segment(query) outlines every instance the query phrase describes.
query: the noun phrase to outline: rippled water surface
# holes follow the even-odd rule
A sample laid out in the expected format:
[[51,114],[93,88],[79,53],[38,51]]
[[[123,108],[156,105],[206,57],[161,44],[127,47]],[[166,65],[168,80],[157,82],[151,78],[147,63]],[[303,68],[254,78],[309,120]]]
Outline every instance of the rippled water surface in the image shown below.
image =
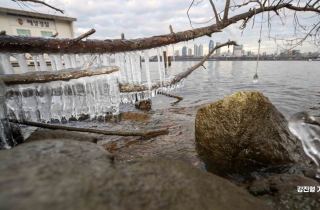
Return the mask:
[[[185,98],[176,106],[181,107],[205,104],[211,102],[218,100],[226,96],[238,91],[257,90],[263,93],[287,118],[297,112],[304,110],[309,111],[315,115],[319,115],[319,110],[309,109],[316,107],[320,107],[320,62],[315,61],[311,62],[305,61],[260,61],[258,71],[259,80],[257,84],[253,84],[253,77],[255,73],[255,68],[256,62],[252,61],[210,61],[205,63],[206,70],[202,67],[196,70],[186,79],[184,88],[174,93]],[[168,70],[168,74],[173,75],[197,63],[198,62],[175,62]],[[154,108],[165,108],[168,106],[161,102],[154,103]],[[156,69],[156,63],[152,63],[154,69]]]

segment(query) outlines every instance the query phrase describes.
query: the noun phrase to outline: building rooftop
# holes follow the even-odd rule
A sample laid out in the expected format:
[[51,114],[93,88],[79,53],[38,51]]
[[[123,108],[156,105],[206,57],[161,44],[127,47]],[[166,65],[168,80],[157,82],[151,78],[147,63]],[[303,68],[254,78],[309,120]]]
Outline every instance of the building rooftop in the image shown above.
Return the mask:
[[10,8],[0,7],[0,12],[2,12],[6,13],[10,15],[17,15],[31,17],[35,18],[35,17],[39,18],[50,19],[60,20],[69,21],[76,21],[77,19],[73,17],[69,17],[56,15],[47,14],[34,12],[19,10]]

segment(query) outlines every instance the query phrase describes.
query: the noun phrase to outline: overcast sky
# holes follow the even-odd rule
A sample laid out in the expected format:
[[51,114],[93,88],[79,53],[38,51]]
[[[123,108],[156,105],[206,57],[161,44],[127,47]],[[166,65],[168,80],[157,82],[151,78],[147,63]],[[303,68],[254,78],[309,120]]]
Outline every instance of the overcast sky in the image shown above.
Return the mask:
[[[77,20],[74,25],[76,37],[92,28],[96,29],[96,33],[89,38],[103,39],[110,38],[108,39],[120,38],[120,35],[123,31],[126,39],[147,37],[169,33],[169,26],[171,24],[175,32],[192,29],[190,25],[187,13],[191,0],[96,0],[92,1],[80,0],[52,0],[46,2],[65,11],[64,15],[47,7],[31,4],[19,4],[9,0],[2,0],[1,7],[20,9],[65,16],[75,17]],[[211,38],[206,36],[188,42],[188,47],[193,49],[193,44],[203,44],[204,48],[204,54],[208,54],[208,44],[210,40],[223,43],[229,40],[236,40],[238,44],[243,44],[245,51],[250,51],[257,52],[260,29],[261,14],[259,14],[253,27],[252,26],[252,19],[244,31],[242,36],[239,27],[241,23],[233,24],[220,33],[213,34]],[[209,25],[215,23],[215,19],[205,24],[196,24],[210,20],[213,16],[212,8],[208,0],[204,0],[200,3],[192,6],[190,10],[190,18],[194,23],[191,25],[195,28]],[[286,37],[293,37],[292,20],[292,13],[288,13],[287,17],[284,21],[287,25],[283,25],[280,19],[272,19],[271,36]],[[261,52],[272,53],[277,50],[277,46],[274,41],[267,38],[269,31],[267,24],[264,24],[262,32]],[[306,42],[303,45],[296,48],[304,52],[318,50]],[[214,0],[218,11],[224,10],[224,1],[219,0]],[[247,11],[249,7],[230,13],[229,17],[241,12]],[[180,43],[175,45],[175,50],[179,50],[181,56],[181,48],[186,43]],[[222,52],[229,49],[223,48]],[[169,53],[171,53],[171,47],[169,47]],[[264,14],[265,19],[268,14]],[[309,22],[314,19],[308,19]],[[274,16],[274,13],[269,14]]]

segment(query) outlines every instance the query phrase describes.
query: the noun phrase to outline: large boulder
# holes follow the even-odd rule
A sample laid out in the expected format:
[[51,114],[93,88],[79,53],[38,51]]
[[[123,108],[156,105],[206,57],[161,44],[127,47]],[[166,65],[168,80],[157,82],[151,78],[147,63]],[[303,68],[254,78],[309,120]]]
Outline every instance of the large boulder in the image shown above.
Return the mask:
[[244,190],[239,188],[225,180],[209,173],[201,171],[184,162],[167,160],[162,158],[149,158],[116,165],[108,152],[98,145],[88,142],[84,142],[69,140],[58,139],[54,140],[36,141],[23,144],[11,150],[0,152],[0,209],[78,209],[140,209],[224,209],[270,209],[267,205]]
[[205,161],[207,169],[212,172],[221,175],[228,173],[249,173],[259,168],[274,167],[295,163],[299,160],[303,152],[301,144],[299,140],[289,132],[287,121],[283,115],[278,111],[262,93],[255,91],[239,92],[200,108],[197,113],[195,123],[195,132],[198,155]]

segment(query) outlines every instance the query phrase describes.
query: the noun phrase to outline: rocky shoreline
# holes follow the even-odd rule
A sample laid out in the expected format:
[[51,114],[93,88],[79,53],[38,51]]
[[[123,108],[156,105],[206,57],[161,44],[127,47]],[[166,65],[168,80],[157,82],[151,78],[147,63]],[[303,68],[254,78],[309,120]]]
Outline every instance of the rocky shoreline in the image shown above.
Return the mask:
[[[298,193],[297,186],[315,186],[317,191],[318,182],[314,177],[314,167],[311,162],[302,152],[301,143],[289,133],[285,125],[286,120],[261,93],[239,94],[217,102],[219,109],[211,107],[208,113],[203,112],[204,108],[197,107],[173,108],[166,110],[154,110],[123,113],[116,124],[112,119],[107,123],[97,123],[79,122],[77,126],[94,126],[100,129],[131,130],[169,127],[169,134],[150,138],[109,136],[94,134],[40,129],[32,134],[24,143],[8,151],[0,150],[0,209],[22,209],[26,206],[31,206],[35,209],[173,209],[272,209],[315,209],[320,208],[320,192]],[[222,152],[228,151],[224,156],[232,156],[234,159],[230,164],[212,153],[198,149],[199,142],[211,151],[220,148]],[[198,121],[200,112],[214,121],[201,123],[208,126],[203,129],[210,131],[215,143],[222,139],[220,145],[212,145],[212,137],[199,129],[200,122]],[[242,121],[236,113],[254,117],[247,119],[248,122],[256,122],[257,127]],[[218,133],[226,125],[230,126],[229,133],[218,137]],[[223,174],[219,174],[222,165],[232,169]],[[263,164],[254,164],[249,167],[250,161],[234,161],[234,160],[254,160]],[[214,120],[216,113],[220,113],[218,120]],[[239,144],[235,137],[239,137],[243,144]],[[251,169],[244,171],[239,170],[247,167]],[[238,134],[231,134],[238,129]],[[240,132],[247,129],[253,131]],[[230,104],[225,107],[220,104]]]

